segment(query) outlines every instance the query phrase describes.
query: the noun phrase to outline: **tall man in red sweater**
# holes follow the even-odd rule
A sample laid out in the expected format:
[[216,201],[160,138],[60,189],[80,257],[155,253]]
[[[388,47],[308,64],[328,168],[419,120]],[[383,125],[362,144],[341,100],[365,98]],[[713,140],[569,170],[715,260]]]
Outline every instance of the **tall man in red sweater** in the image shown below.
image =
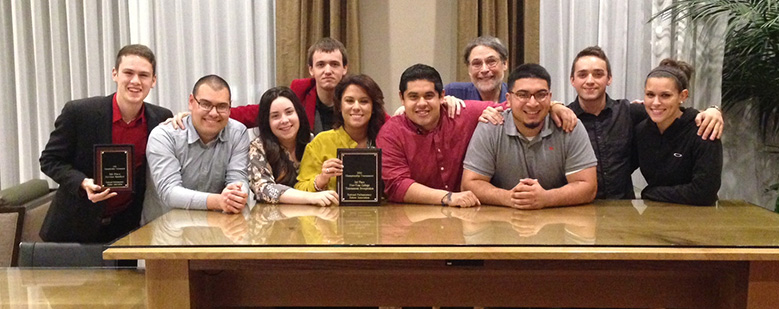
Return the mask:
[[[334,96],[334,88],[347,73],[348,59],[344,45],[337,40],[330,38],[322,38],[308,49],[308,65],[310,78],[296,79],[292,81],[290,87],[300,100],[304,106],[310,127],[315,134],[332,128]],[[232,107],[230,117],[242,123],[248,128],[257,127],[257,116],[259,107],[256,103],[244,106]]]

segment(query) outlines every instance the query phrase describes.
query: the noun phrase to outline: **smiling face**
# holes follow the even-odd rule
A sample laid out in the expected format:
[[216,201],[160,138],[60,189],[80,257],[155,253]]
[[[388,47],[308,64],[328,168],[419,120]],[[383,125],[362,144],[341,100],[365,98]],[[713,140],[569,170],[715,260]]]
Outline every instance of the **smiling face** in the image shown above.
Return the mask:
[[606,88],[613,81],[608,71],[606,61],[595,56],[585,56],[579,58],[574,65],[574,71],[573,75],[570,79],[572,85],[576,90],[581,104],[587,104],[591,102],[597,104],[605,100]]
[[[189,95],[189,111],[190,109],[193,124],[203,142],[207,143],[213,140],[226,126],[228,122],[230,113],[230,92],[226,87],[218,90],[213,89],[208,83],[203,83],[197,89],[197,93]],[[227,107],[225,111],[221,112],[217,109],[224,109],[225,105]],[[212,107],[207,110],[201,106],[207,106]]]
[[439,124],[441,103],[443,95],[436,92],[434,83],[427,80],[421,79],[407,82],[407,89],[400,95],[402,103],[405,109],[405,114],[413,123],[427,131],[431,131]]
[[[516,127],[520,132],[527,137],[535,136],[541,130],[541,126],[550,109],[551,92],[546,80],[538,78],[522,78],[515,81],[508,99]],[[539,101],[536,97],[545,97]]]
[[309,66],[309,73],[316,81],[317,88],[320,88],[331,92],[335,87],[343,78],[347,71],[347,67],[343,64],[341,51],[335,50],[331,52],[319,51],[315,51],[312,56],[312,66]]
[[652,77],[647,79],[645,87],[645,92],[644,105],[647,113],[652,121],[656,123],[661,133],[671,125],[675,119],[679,118],[682,114],[680,107],[683,101],[687,100],[688,94],[687,88],[679,92],[674,79],[667,77]]
[[487,93],[499,91],[503,81],[504,75],[508,67],[507,63],[500,59],[500,53],[489,47],[480,45],[473,48],[469,55],[469,75],[472,82],[480,93]]
[[280,96],[271,103],[269,117],[269,123],[271,131],[283,145],[290,142],[294,142],[296,138],[300,125],[299,118],[292,102],[287,97]]
[[344,121],[344,127],[351,129],[362,129],[366,130],[372,114],[372,109],[373,103],[367,92],[362,87],[355,85],[349,85],[344,91],[341,101],[341,111]]
[[156,77],[153,71],[152,64],[145,58],[135,55],[122,56],[119,67],[112,70],[112,79],[117,83],[117,102],[124,104],[142,104],[144,100],[156,83]]

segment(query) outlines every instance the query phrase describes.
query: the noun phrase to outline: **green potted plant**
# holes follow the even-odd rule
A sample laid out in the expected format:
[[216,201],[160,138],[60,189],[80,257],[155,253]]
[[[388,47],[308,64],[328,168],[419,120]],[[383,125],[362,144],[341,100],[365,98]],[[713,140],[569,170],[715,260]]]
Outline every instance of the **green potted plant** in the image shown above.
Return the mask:
[[[766,192],[771,191],[779,191],[779,183],[775,183],[767,188],[766,191]],[[774,211],[778,213],[779,213],[779,197],[777,197]]]
[[726,110],[750,102],[759,119],[759,127],[763,136],[779,132],[779,122],[777,116],[779,109],[779,48],[779,1],[775,0],[678,0],[652,18],[670,19],[674,22],[689,18],[694,22],[701,22],[705,25],[709,25],[726,15],[727,24],[723,65],[722,90],[722,105]]

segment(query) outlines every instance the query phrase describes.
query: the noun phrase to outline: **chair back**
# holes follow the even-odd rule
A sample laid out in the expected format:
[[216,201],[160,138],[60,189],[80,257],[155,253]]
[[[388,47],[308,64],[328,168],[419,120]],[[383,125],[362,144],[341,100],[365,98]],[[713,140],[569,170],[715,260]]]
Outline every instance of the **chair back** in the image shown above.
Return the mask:
[[[0,191],[0,208],[15,207],[20,207],[24,208],[24,220],[21,229],[21,241],[31,242],[32,241],[42,241],[39,234],[42,224],[56,191],[49,188],[47,181],[39,179],[34,179],[24,183],[16,185]],[[18,241],[14,247],[18,247]]]
[[22,230],[22,226],[24,219],[25,209],[22,207],[8,206],[6,207],[0,207],[0,267],[7,267],[16,266],[19,252],[19,244],[21,240]]
[[19,262],[19,267],[117,267],[117,260],[103,260],[102,253],[105,248],[104,244],[57,243],[54,242],[22,242],[20,245]]

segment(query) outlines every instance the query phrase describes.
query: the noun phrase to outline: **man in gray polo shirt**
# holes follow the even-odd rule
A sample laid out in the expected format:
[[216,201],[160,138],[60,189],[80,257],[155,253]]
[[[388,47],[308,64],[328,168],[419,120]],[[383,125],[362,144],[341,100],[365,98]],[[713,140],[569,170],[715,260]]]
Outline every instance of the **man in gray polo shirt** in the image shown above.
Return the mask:
[[197,81],[189,98],[189,108],[191,115],[183,119],[186,130],[176,130],[171,126],[158,126],[150,134],[146,151],[149,169],[141,223],[144,224],[174,208],[209,210],[216,210],[228,213],[240,213],[246,205],[248,194],[248,177],[247,173],[248,161],[249,138],[245,125],[229,118],[230,112],[231,95],[229,86],[225,80],[215,75],[207,75]]
[[573,205],[591,202],[595,197],[597,189],[596,169],[597,161],[584,127],[578,124],[571,133],[566,133],[554,125],[548,116],[551,98],[550,84],[551,80],[549,73],[539,64],[522,64],[509,75],[507,99],[511,108],[502,114],[507,121],[500,125],[480,123],[473,134],[466,154],[462,179],[462,189],[472,191],[483,204],[499,205],[522,209],[538,209],[546,207]]

